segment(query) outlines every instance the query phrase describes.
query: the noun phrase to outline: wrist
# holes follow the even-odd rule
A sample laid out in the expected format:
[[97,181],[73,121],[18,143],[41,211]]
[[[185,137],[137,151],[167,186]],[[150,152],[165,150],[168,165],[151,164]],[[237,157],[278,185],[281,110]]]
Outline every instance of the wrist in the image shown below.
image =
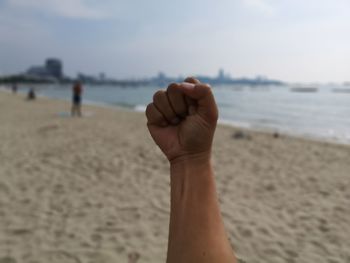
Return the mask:
[[211,165],[211,152],[209,149],[209,151],[198,153],[188,154],[184,154],[170,160],[170,167],[173,168],[179,169],[186,168],[199,168],[205,166]]
[[212,187],[214,179],[213,176],[213,170],[211,160],[211,153],[200,154],[195,154],[183,156],[175,159],[170,162],[171,185],[173,189],[178,189],[178,190],[183,188],[191,191],[195,189],[205,189],[209,186]]

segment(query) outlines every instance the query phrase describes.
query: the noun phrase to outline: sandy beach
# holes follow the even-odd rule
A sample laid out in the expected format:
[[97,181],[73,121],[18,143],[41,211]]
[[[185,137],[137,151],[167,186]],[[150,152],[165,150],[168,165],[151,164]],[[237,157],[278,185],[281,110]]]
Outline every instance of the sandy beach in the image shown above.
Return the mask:
[[[69,118],[70,106],[68,102],[40,98],[35,101],[26,101],[22,95],[15,95],[0,91],[0,263],[159,263],[165,263],[166,255],[169,214],[169,165],[150,137],[143,114],[119,109],[90,106],[83,106],[86,116],[79,118]],[[286,136],[275,137],[271,134],[243,130],[243,136],[237,136],[237,128],[220,125],[217,130],[214,145],[214,161],[218,192],[226,228],[237,255],[249,263],[350,263],[350,146],[314,141]]]

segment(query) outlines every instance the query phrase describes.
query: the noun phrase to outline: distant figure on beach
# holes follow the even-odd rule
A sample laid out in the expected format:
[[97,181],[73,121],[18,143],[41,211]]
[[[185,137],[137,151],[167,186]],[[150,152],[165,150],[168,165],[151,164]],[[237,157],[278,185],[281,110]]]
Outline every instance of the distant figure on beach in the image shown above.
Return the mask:
[[80,117],[82,116],[81,111],[81,105],[83,89],[81,82],[77,81],[78,82],[75,82],[72,88],[72,94],[73,92],[72,101],[71,115],[74,116],[76,115]]
[[12,89],[12,93],[15,94],[17,93],[18,87],[17,89],[17,85],[18,84],[14,83],[11,88]]
[[31,87],[28,92],[27,96],[27,100],[35,100],[36,98],[35,89],[32,87]]
[[168,86],[167,91],[161,90],[154,94],[153,102],[148,105],[146,111],[148,129],[154,141],[160,148],[169,161],[170,165],[171,193],[170,220],[167,263],[191,262],[210,263],[233,263],[237,262],[225,230],[219,207],[215,184],[213,167],[211,161],[211,155],[212,143],[218,117],[218,109],[210,86],[202,83],[194,78],[188,78],[182,83],[174,83]]

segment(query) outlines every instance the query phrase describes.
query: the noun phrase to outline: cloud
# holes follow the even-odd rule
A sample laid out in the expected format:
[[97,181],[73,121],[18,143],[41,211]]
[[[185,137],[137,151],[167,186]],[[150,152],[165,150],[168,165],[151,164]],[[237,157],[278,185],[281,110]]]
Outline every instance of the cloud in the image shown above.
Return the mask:
[[10,7],[17,8],[28,8],[44,13],[48,13],[63,17],[81,19],[101,19],[107,17],[107,14],[101,10],[99,10],[90,5],[88,5],[86,0],[7,0]]
[[273,6],[266,0],[242,0],[244,5],[248,7],[248,8],[252,8],[261,12],[266,15],[273,15],[275,12],[275,10]]

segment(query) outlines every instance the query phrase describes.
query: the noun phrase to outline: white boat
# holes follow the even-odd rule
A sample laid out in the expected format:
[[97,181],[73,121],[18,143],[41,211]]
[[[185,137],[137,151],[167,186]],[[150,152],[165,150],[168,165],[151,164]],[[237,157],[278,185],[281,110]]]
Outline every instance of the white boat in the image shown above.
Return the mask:
[[291,90],[289,91],[294,92],[307,92],[309,93],[313,92],[317,92],[318,90],[318,88],[314,87],[293,87],[289,89]]
[[350,93],[350,89],[348,88],[335,88],[331,90],[333,91],[331,92],[340,93]]

